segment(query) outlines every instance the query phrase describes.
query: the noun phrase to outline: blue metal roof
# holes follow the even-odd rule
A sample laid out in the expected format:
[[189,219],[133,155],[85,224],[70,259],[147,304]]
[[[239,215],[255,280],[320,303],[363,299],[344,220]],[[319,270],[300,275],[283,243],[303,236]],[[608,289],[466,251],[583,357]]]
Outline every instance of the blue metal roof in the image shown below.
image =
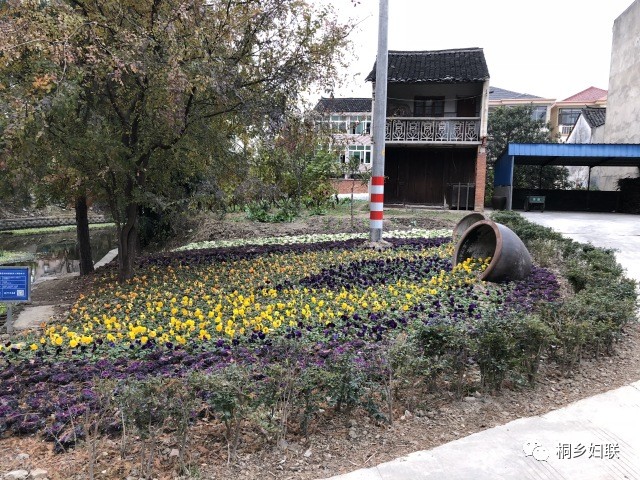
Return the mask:
[[640,145],[636,144],[565,144],[554,143],[546,144],[522,144],[510,143],[498,159],[505,157],[512,157],[515,165],[551,165],[574,166],[640,166]]
[[510,143],[496,161],[494,167],[494,186],[501,195],[507,195],[507,209],[512,209],[513,189],[513,177],[514,165],[525,165],[586,166],[590,167],[601,166],[633,166],[640,167],[640,144],[560,144],[556,143],[546,144],[522,144]]

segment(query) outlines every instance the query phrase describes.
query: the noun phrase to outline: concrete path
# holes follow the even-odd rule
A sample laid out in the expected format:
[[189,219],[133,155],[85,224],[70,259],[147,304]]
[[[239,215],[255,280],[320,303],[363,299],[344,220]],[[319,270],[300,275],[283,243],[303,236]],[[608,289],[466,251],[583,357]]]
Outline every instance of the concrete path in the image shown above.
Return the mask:
[[[553,479],[576,480],[597,480],[640,479],[640,381],[627,386],[579,401],[544,415],[520,419],[440,446],[430,450],[417,452],[384,464],[331,478],[337,480],[422,480],[426,479],[459,480],[490,480],[505,479],[542,480]],[[618,261],[626,270],[628,276],[640,282],[640,216],[613,214],[544,211],[521,213],[530,221],[549,227],[575,240],[601,247],[615,249]]]
[[370,468],[330,478],[336,480],[488,480],[508,479],[521,480],[543,480],[560,479],[569,480],[640,479],[640,381],[631,385],[583,400],[544,415],[520,419],[443,445],[427,451],[422,451]]
[[[66,304],[58,303],[54,305],[48,304],[39,304],[29,303],[23,308],[14,320],[12,328],[15,331],[40,328],[44,324],[48,323],[55,314],[55,307],[70,307],[70,304]],[[106,254],[103,258],[94,264],[95,269],[100,268],[110,262],[117,257],[118,249],[113,249]],[[45,277],[39,282],[34,282],[34,286],[43,281],[49,281],[57,279],[61,277]],[[80,274],[76,272],[71,274],[64,274],[70,276],[76,276]],[[9,330],[9,325],[6,329]]]
[[108,252],[107,253],[103,258],[94,264],[94,268],[97,269],[107,264],[116,258],[118,254],[118,249],[116,248]]
[[636,215],[613,213],[567,212],[548,212],[532,211],[528,212],[518,212],[530,221],[551,228],[567,237],[583,243],[590,243],[598,247],[607,248],[616,250],[616,257],[618,261],[625,269],[629,277],[640,282],[640,216]]

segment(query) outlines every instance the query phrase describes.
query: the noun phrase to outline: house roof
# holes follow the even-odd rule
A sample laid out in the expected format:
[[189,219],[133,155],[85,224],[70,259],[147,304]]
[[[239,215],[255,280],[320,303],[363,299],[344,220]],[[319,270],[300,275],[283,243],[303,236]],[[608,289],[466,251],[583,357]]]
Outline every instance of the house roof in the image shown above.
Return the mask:
[[[428,51],[388,51],[388,82],[395,83],[447,83],[480,82],[489,79],[489,73],[482,48],[467,48],[459,49]],[[376,75],[376,63],[365,81],[375,81]]]
[[606,108],[589,107],[582,109],[581,113],[585,119],[592,128],[598,127],[604,125],[606,118]]
[[489,101],[496,100],[524,100],[529,99],[533,100],[538,99],[542,99],[542,97],[537,96],[525,93],[520,93],[504,89],[497,87],[491,86],[489,90]]
[[352,112],[371,112],[372,108],[372,98],[326,98],[322,97],[314,108],[315,110],[322,113],[335,112],[343,113]]
[[594,102],[600,100],[606,99],[608,91],[592,86],[563,100],[563,102],[578,102],[587,103]]

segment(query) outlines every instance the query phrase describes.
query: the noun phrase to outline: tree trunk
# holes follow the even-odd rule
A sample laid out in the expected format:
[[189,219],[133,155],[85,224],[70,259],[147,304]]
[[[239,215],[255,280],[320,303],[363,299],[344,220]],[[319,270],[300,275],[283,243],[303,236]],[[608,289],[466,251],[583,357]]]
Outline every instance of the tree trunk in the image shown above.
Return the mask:
[[88,216],[88,211],[86,195],[78,195],[75,200],[76,230],[80,261],[80,275],[86,275],[94,272],[94,267],[92,257]]
[[120,283],[133,277],[134,271],[134,262],[136,255],[138,220],[138,203],[132,202],[126,206],[125,224],[118,227],[118,259],[119,271],[118,276]]

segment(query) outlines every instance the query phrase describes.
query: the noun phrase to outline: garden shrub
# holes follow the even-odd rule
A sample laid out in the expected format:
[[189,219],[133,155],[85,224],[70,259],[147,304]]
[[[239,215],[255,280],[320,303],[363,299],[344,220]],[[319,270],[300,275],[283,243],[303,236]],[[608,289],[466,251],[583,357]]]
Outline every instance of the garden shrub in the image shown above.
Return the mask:
[[436,318],[428,321],[424,324],[417,327],[415,334],[415,340],[424,359],[423,364],[425,379],[428,383],[434,384],[439,378],[444,377],[451,385],[458,396],[462,396],[464,385],[464,377],[470,362],[472,347],[468,326],[463,322],[452,322],[445,319]]
[[512,367],[515,357],[515,341],[513,333],[513,327],[511,319],[500,312],[495,312],[495,314],[486,316],[478,325],[474,333],[477,339],[475,357],[481,376],[481,386],[486,390],[500,390],[503,381]]
[[588,341],[588,345],[594,354],[605,353],[609,354],[613,353],[613,344],[620,339],[624,326],[635,319],[635,310],[636,306],[634,282],[624,279],[616,283],[598,283],[578,292],[572,300],[572,305],[575,309],[575,314],[589,319],[592,324],[593,337]]
[[270,221],[271,217],[269,213],[271,205],[265,200],[259,200],[259,201],[248,203],[245,207],[245,211],[246,215],[249,220],[261,222],[265,223]]
[[474,357],[480,371],[482,388],[488,391],[499,391],[503,384],[504,380],[509,379],[517,383],[525,382],[531,385],[535,382],[536,376],[541,359],[548,346],[554,338],[554,333],[552,329],[535,315],[512,312],[497,311],[484,317],[478,324],[474,332],[475,340],[475,348]]
[[124,451],[127,440],[125,432],[134,430],[142,439],[142,448],[140,454],[140,471],[146,476],[151,477],[154,461],[160,434],[164,433],[169,425],[175,434],[175,439],[179,447],[179,458],[180,468],[185,469],[184,458],[193,414],[196,404],[195,390],[191,389],[183,379],[176,378],[170,379],[159,377],[151,377],[141,380],[129,379],[115,389],[115,401],[118,406],[124,424],[122,439]]
[[367,386],[367,376],[364,368],[364,360],[357,352],[350,349],[339,348],[332,356],[331,360],[328,364],[329,381],[328,386],[328,395],[327,399],[330,406],[334,406],[337,412],[344,412],[348,417],[355,407],[361,404],[365,394],[365,390]]
[[588,319],[576,314],[575,306],[572,299],[558,305],[552,305],[544,307],[540,313],[541,317],[547,322],[553,331],[555,340],[550,346],[550,350],[551,358],[556,361],[564,373],[568,374],[581,360],[585,346],[588,340],[593,334],[593,323]]
[[516,360],[515,371],[522,373],[530,385],[534,384],[537,378],[537,374],[541,359],[550,344],[555,341],[555,336],[552,328],[539,317],[539,315],[529,314],[518,318],[511,327],[514,337],[514,353]]
[[574,289],[577,292],[590,286],[604,286],[616,281],[623,277],[624,272],[622,268],[617,262],[612,250],[598,248],[588,245],[571,242],[573,247],[570,254],[567,254],[565,269],[565,274]]

